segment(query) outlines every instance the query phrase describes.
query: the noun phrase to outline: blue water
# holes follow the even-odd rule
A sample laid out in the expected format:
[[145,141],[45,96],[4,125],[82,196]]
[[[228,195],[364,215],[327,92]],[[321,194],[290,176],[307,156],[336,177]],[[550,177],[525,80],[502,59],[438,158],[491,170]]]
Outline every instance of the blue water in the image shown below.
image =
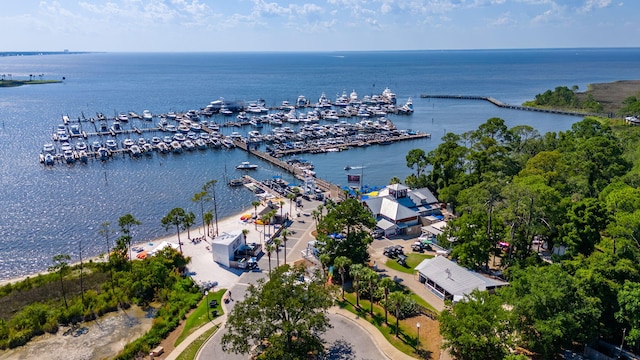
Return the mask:
[[[12,74],[13,78],[28,78],[29,74],[45,74],[45,79],[66,79],[63,84],[0,88],[0,280],[47,269],[54,254],[68,253],[78,260],[78,242],[82,241],[85,256],[104,253],[104,240],[98,233],[99,225],[107,220],[116,225],[118,217],[130,212],[143,223],[134,230],[134,241],[142,242],[167,234],[159,220],[175,206],[199,213],[199,207],[189,200],[210,179],[218,179],[218,208],[221,216],[230,215],[250,206],[254,196],[243,188],[235,189],[222,184],[225,177],[234,178],[242,174],[233,168],[242,161],[258,162],[261,167],[252,175],[260,180],[280,175],[278,170],[238,150],[214,150],[137,159],[119,158],[107,162],[91,161],[86,165],[44,167],[36,160],[43,144],[51,141],[51,134],[64,113],[75,119],[82,114],[88,117],[100,112],[111,116],[117,112],[150,110],[157,113],[201,108],[219,98],[250,101],[262,98],[270,105],[279,105],[284,99],[293,102],[301,93],[314,103],[323,91],[332,99],[344,91],[356,90],[360,96],[380,93],[386,86],[395,91],[400,105],[412,96],[415,109],[413,116],[390,116],[399,129],[409,128],[431,133],[433,138],[339,152],[303,156],[315,164],[318,176],[346,186],[345,165],[363,165],[364,183],[384,186],[393,175],[404,179],[410,172],[403,159],[410,149],[421,148],[428,151],[436,147],[445,131],[460,133],[474,129],[490,117],[502,117],[509,126],[529,123],[541,132],[565,130],[580,118],[500,109],[485,102],[421,99],[420,93],[492,96],[504,102],[519,104],[550,88],[578,85],[584,91],[586,84],[636,78],[640,72],[640,49],[568,49],[564,50],[519,50],[300,53],[156,53],[150,54],[116,53],[11,57],[0,57],[0,74]],[[222,132],[250,130],[229,127]]]

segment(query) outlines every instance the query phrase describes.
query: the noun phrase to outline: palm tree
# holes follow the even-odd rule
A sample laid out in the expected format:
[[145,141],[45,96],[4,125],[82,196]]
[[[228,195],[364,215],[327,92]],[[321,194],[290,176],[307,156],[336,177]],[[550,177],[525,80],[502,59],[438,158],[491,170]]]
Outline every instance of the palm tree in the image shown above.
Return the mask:
[[266,226],[270,219],[270,213],[265,213],[267,214],[263,214],[260,218],[261,223],[262,221],[263,229],[263,238],[261,241],[262,243],[266,235]]
[[287,228],[283,228],[280,234],[282,237],[284,252],[284,264],[288,263],[287,262],[287,256],[286,258],[287,252],[287,247],[286,249],[287,243],[287,236],[291,235],[290,234],[290,232]]
[[245,257],[247,254],[246,255],[247,248],[247,236],[249,232],[249,230],[247,229],[243,229],[242,232],[244,240]]
[[362,273],[362,280],[367,283],[368,283],[369,287],[370,303],[370,313],[373,317],[373,302],[374,288],[379,277],[377,273],[373,270],[369,268],[363,268]]
[[205,198],[205,201],[213,200],[214,210],[213,215],[214,213],[215,227],[215,236],[218,236],[218,219],[217,204],[215,186],[217,184],[217,180],[213,179],[203,185],[203,191],[207,193],[212,195]]
[[279,201],[280,207],[280,218],[283,218],[283,207],[285,203],[285,201],[281,200]]
[[[253,200],[251,204],[254,208],[254,216],[257,220],[257,207],[261,205],[261,202],[257,200]],[[257,225],[254,220],[254,224],[257,230]]]
[[320,212],[317,210],[313,210],[312,209],[311,214],[314,219],[316,223],[316,227],[317,227],[319,219],[320,219]]
[[265,250],[267,253],[269,263],[269,276],[271,273],[271,255],[274,250],[275,252],[275,246],[272,244],[268,244],[265,246]]
[[273,241],[274,247],[275,245],[276,253],[277,263],[277,267],[279,267],[279,248],[282,243],[282,240],[279,238],[275,238]]
[[364,268],[362,264],[355,264],[350,267],[350,275],[352,276],[354,284],[353,283],[356,294],[356,306],[359,307],[359,279],[360,281],[362,275],[362,271]]
[[320,204],[317,208],[319,215],[319,221],[322,221],[324,213],[324,205]]
[[60,279],[61,290],[66,308],[68,308],[68,304],[66,298],[66,294],[64,288],[63,276],[67,272],[69,268],[68,263],[70,260],[70,256],[67,254],[58,254],[53,257],[53,265],[47,269],[51,272],[58,272]]
[[286,197],[290,200],[290,211],[289,213],[292,218],[293,216],[292,207],[294,202],[296,198],[296,194],[294,193],[288,193]]
[[345,274],[347,269],[351,264],[351,260],[348,258],[344,256],[337,256],[334,261],[334,266],[338,269],[339,275],[340,273],[342,284],[342,298],[344,301],[345,283]]
[[204,201],[206,201],[207,193],[206,191],[202,191],[193,195],[191,199],[192,202],[199,203],[201,208],[202,226],[205,227],[204,205]]
[[390,183],[391,184],[400,184],[402,183],[401,179],[396,176],[395,176],[391,178]]
[[180,239],[180,229],[184,230],[186,213],[185,213],[184,209],[180,208],[173,208],[166,216],[161,219],[161,223],[167,232],[170,226],[176,226],[179,246],[180,251],[182,254],[182,246],[181,248],[182,243]]
[[213,214],[211,211],[207,211],[203,216],[203,219],[206,224],[206,232],[207,236],[210,236],[210,229],[213,218]]
[[190,241],[190,228],[195,222],[195,214],[192,212],[190,212],[186,214],[184,220],[184,226],[186,227],[188,234],[188,238]]
[[388,309],[389,305],[388,300],[389,290],[395,283],[392,279],[388,277],[383,277],[378,283],[378,285],[384,289],[384,293],[385,299],[384,303],[385,315],[385,322],[388,326]]
[[396,332],[395,334],[398,338],[399,330],[399,324],[400,310],[405,306],[408,301],[407,296],[403,293],[399,291],[395,291],[390,294],[389,299],[390,306],[394,309],[395,313],[396,321]]

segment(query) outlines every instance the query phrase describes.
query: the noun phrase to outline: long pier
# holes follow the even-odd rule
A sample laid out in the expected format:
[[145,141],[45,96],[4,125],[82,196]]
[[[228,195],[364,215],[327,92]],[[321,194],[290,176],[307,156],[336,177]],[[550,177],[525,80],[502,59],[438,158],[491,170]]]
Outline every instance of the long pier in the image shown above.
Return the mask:
[[498,107],[503,108],[516,110],[537,112],[555,114],[573,116],[591,116],[610,117],[610,114],[596,113],[562,110],[542,108],[508,104],[491,97],[485,96],[461,95],[445,95],[421,94],[420,98],[450,99],[463,100],[480,100],[487,101]]

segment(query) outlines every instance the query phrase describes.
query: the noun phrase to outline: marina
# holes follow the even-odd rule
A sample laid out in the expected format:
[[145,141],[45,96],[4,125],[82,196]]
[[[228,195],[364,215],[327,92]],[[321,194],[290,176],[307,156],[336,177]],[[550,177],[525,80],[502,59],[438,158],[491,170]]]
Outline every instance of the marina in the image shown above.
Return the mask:
[[[354,90],[347,96],[346,91],[333,102],[323,93],[317,102],[312,104],[301,95],[293,106],[284,100],[281,106],[267,108],[263,101],[251,102],[246,106],[242,103],[235,102],[228,104],[223,100],[215,100],[200,110],[191,110],[181,113],[171,112],[155,115],[145,109],[141,115],[132,111],[115,113],[113,117],[106,117],[102,112],[88,118],[83,113],[74,121],[67,115],[62,115],[62,123],[56,127],[51,137],[53,142],[45,143],[39,156],[39,162],[49,167],[58,163],[71,165],[77,162],[86,163],[91,159],[106,161],[120,156],[136,158],[146,155],[191,152],[196,150],[241,148],[252,153],[264,152],[263,160],[273,163],[275,158],[305,153],[335,152],[372,145],[386,145],[398,141],[428,138],[429,134],[409,129],[400,131],[386,116],[390,114],[412,114],[414,108],[410,97],[403,106],[396,106],[396,95],[386,88],[380,95],[367,95],[360,99]],[[241,164],[236,168],[245,170],[258,168],[256,164]],[[231,121],[229,113],[238,115]],[[222,128],[233,128],[230,132]]]

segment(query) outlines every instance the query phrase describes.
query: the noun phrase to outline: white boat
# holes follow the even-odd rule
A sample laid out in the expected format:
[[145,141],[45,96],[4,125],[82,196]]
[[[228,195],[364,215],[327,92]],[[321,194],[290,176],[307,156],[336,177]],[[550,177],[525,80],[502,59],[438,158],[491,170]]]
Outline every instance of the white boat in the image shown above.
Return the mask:
[[47,165],[54,165],[55,161],[55,157],[50,153],[46,153],[44,156],[44,164]]
[[162,142],[161,142],[157,144],[156,147],[161,153],[168,153],[169,151],[169,147],[166,143]]
[[88,161],[88,155],[86,151],[84,150],[80,150],[78,153],[79,160],[83,163],[87,163]]
[[177,153],[181,153],[183,150],[182,146],[179,141],[172,141],[170,145],[172,152]]
[[183,142],[183,144],[184,148],[188,151],[193,151],[195,148],[195,146],[193,142],[189,139],[188,139]]
[[177,141],[182,142],[186,140],[186,136],[182,133],[177,133],[173,136],[173,140]]
[[151,144],[153,145],[157,145],[163,141],[159,138],[160,137],[154,136],[151,140]]
[[105,144],[107,148],[107,149],[112,151],[117,149],[117,142],[113,139],[108,139]]
[[113,122],[111,128],[114,132],[116,131],[120,131],[122,130],[120,121],[117,120]]
[[154,149],[153,145],[147,143],[142,146],[142,150],[145,154],[149,156],[153,154],[152,153]]
[[146,143],[147,145],[147,140],[145,138],[141,137],[142,138],[138,138],[137,143],[137,145],[141,147],[145,145]]
[[132,139],[128,138],[127,138],[122,141],[123,148],[129,148],[135,144],[135,143]]
[[55,153],[55,147],[53,143],[45,143],[43,147],[43,153],[47,154],[45,153],[51,154]]
[[128,119],[128,115],[122,112],[118,114],[117,119],[119,121],[124,122],[128,122],[129,118]]
[[71,164],[75,162],[75,158],[72,150],[65,150],[63,154],[64,159],[67,164]]
[[98,152],[98,157],[103,161],[107,160],[109,156],[109,152],[107,149],[107,148],[102,147],[98,149],[97,154]]
[[143,114],[142,116],[144,120],[146,120],[151,121],[153,118],[153,116],[149,110],[143,110]]
[[168,124],[167,126],[166,124],[166,131],[171,132],[177,132],[177,128],[176,126],[172,124]]
[[303,107],[307,105],[307,101],[304,95],[299,95],[296,101],[296,107]]
[[132,156],[136,157],[140,156],[142,152],[141,151],[140,147],[137,145],[134,144],[129,147],[129,150]]
[[196,146],[201,150],[203,150],[207,149],[207,144],[205,140],[201,138],[200,138],[195,141]]
[[243,162],[239,165],[236,166],[236,169],[244,170],[257,169],[258,165],[254,164],[249,163],[251,162],[244,161],[246,162]]
[[229,138],[223,138],[221,142],[223,146],[228,147],[226,148],[231,148],[235,147],[234,141]]
[[173,140],[174,139],[170,136],[165,136],[161,139],[163,140],[161,141],[167,145],[169,145]]
[[80,135],[81,132],[80,129],[79,125],[75,124],[70,126],[70,130],[71,134],[76,135]]
[[85,142],[81,141],[80,141],[76,143],[75,148],[78,151],[85,151],[87,150],[87,146]]

